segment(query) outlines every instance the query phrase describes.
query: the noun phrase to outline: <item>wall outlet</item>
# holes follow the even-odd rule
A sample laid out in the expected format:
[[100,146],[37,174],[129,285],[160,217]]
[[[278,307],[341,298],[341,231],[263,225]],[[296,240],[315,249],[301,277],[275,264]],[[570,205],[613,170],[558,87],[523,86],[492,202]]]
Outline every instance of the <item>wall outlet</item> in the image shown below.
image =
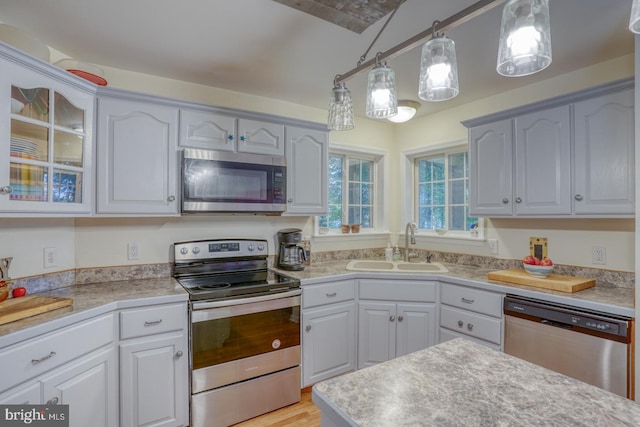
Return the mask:
[[57,249],[54,247],[50,247],[48,248],[44,248],[43,255],[44,255],[43,260],[44,268],[49,268],[58,266],[57,265]]
[[490,254],[498,254],[498,240],[496,239],[488,239],[488,243],[489,251]]
[[605,265],[606,265],[606,248],[601,246],[593,246],[592,249],[592,264]]
[[128,243],[127,248],[127,256],[128,260],[138,260],[139,258],[139,248],[137,243]]

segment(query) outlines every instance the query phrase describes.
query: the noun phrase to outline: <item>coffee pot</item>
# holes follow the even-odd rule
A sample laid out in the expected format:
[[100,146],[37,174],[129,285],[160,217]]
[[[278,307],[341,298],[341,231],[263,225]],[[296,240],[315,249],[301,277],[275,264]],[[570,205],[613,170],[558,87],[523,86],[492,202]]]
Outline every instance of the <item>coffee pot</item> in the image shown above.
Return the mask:
[[278,253],[277,268],[288,270],[303,270],[307,255],[305,250],[301,244],[302,236],[302,230],[293,228],[284,229],[277,232],[278,246],[279,248]]

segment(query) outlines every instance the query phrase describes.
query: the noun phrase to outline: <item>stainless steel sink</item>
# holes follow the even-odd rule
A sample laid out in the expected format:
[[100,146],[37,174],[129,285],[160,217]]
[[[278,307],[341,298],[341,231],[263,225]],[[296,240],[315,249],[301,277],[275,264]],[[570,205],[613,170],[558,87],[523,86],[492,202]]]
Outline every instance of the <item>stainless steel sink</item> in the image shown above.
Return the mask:
[[391,261],[367,260],[353,260],[347,265],[346,269],[352,271],[368,271],[414,273],[421,272],[448,272],[448,269],[441,264],[436,262],[431,263],[419,262]]

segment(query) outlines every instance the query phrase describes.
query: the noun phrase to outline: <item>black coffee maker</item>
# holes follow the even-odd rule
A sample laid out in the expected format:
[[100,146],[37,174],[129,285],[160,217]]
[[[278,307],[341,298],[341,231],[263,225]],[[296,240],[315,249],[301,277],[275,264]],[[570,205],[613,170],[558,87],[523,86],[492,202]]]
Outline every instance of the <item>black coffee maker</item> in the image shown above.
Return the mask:
[[308,258],[305,249],[300,245],[302,238],[302,230],[293,228],[283,229],[277,232],[278,246],[279,248],[278,253],[277,268],[285,270],[303,270],[305,266],[304,262]]

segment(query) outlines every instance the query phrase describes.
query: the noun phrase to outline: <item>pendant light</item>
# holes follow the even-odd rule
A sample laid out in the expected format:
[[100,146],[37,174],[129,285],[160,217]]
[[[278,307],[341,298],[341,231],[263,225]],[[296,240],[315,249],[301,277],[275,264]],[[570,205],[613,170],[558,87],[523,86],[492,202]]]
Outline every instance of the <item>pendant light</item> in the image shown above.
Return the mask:
[[497,73],[506,76],[524,76],[538,72],[549,66],[552,60],[549,11],[548,0],[510,0],[503,9],[497,64]]
[[339,131],[346,130],[354,129],[354,119],[351,93],[346,87],[344,83],[337,83],[338,75],[334,80],[334,86],[332,90],[330,101],[328,117],[328,126],[330,130],[335,130]]
[[444,101],[453,98],[458,95],[459,89],[455,43],[450,39],[436,32],[436,27],[439,21],[435,21],[432,26],[432,38],[424,44],[422,51],[419,82],[419,89],[418,94],[419,98],[428,101]]
[[417,112],[417,109],[420,107],[420,103],[410,100],[398,100],[398,111],[396,115],[387,118],[387,120],[396,123],[403,123],[408,121],[414,117]]
[[376,66],[368,72],[368,78],[366,112],[366,116],[372,118],[387,118],[397,114],[397,100],[395,80],[395,72],[385,63],[380,63],[376,58]]
[[633,0],[629,24],[629,30],[636,34],[640,34],[640,0]]

